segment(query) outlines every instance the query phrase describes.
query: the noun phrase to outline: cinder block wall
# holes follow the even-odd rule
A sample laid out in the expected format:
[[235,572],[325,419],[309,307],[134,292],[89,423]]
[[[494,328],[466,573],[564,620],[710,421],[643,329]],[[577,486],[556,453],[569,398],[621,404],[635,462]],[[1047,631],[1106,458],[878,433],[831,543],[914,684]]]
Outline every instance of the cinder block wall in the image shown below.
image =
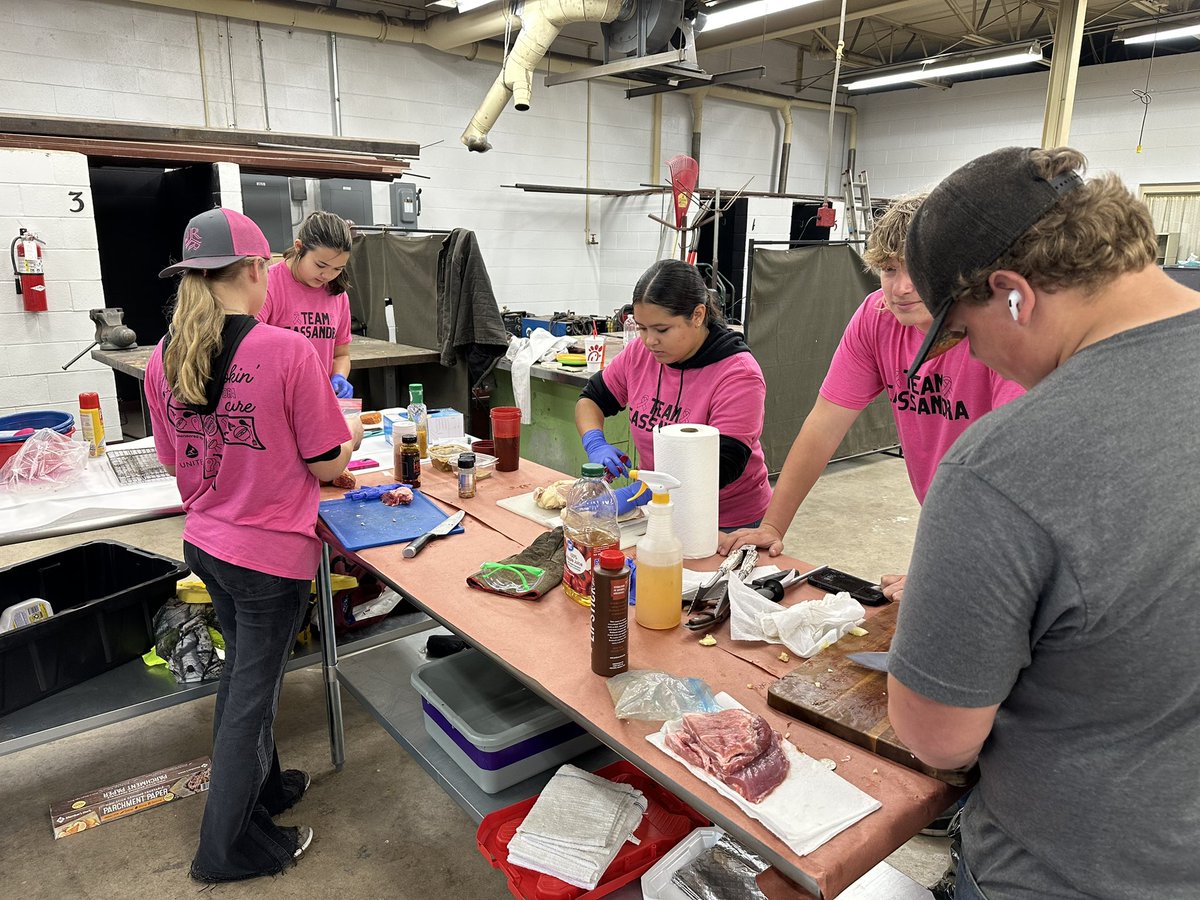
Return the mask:
[[[79,154],[0,148],[0,231],[3,241],[5,275],[0,280],[0,411],[6,413],[36,409],[61,409],[78,415],[78,393],[91,390],[99,393],[108,434],[120,436],[113,371],[85,356],[64,372],[61,367],[91,342],[95,330],[86,310],[105,306],[86,158]],[[10,273],[9,244],[22,226],[31,229],[47,244],[44,250],[47,311],[34,313],[25,312]]]

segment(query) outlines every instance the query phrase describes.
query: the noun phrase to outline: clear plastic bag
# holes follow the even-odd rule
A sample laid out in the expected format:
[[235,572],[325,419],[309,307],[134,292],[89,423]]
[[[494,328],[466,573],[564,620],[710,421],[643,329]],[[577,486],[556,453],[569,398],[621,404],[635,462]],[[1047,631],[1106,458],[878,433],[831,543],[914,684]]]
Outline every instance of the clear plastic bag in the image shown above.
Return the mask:
[[86,469],[89,451],[88,445],[47,428],[37,430],[24,441],[20,450],[0,467],[0,490],[53,490],[64,486],[78,479]]
[[608,688],[614,702],[616,716],[620,719],[637,719],[651,721],[665,721],[678,718],[687,713],[714,712],[720,709],[709,686],[700,678],[681,678],[664,672],[651,670],[631,670],[608,679]]

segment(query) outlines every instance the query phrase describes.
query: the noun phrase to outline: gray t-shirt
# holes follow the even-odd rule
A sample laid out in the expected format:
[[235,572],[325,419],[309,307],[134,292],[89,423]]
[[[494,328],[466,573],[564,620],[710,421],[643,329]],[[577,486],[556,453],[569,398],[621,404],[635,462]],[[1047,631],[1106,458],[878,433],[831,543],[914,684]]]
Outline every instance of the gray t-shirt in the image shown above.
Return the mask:
[[964,847],[969,865],[990,900],[1103,897],[1196,900],[1200,889],[1200,310],[1125,332],[1079,351],[1025,396],[983,417],[956,442],[939,467],[923,509],[889,665],[902,684],[935,701],[959,707],[1001,706],[979,759],[981,778],[964,815]]

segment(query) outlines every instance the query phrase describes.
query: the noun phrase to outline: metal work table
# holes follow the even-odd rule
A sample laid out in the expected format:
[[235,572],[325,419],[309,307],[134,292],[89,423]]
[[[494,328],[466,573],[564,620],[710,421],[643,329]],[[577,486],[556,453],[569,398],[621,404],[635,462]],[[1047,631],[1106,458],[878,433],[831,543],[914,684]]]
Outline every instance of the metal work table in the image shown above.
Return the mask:
[[[432,363],[437,363],[441,357],[440,351],[361,336],[353,335],[350,345],[351,371],[380,369]],[[135,347],[124,350],[93,350],[90,355],[94,360],[110,367],[116,372],[143,382],[147,365],[156,345]],[[398,404],[400,395],[398,376],[381,378],[379,386],[383,402],[378,404],[378,408],[389,408]],[[143,399],[141,404],[142,426],[146,435],[150,434],[150,426]],[[374,377],[377,373],[371,372],[372,388],[376,387]]]

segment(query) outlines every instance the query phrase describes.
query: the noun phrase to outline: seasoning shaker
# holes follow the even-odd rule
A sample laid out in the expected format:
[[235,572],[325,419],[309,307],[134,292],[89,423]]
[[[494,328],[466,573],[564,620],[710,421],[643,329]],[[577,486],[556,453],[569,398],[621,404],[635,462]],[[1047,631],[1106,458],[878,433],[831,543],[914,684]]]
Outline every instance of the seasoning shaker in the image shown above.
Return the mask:
[[458,455],[458,496],[465,499],[472,498],[476,495],[476,457],[474,453],[465,452]]

